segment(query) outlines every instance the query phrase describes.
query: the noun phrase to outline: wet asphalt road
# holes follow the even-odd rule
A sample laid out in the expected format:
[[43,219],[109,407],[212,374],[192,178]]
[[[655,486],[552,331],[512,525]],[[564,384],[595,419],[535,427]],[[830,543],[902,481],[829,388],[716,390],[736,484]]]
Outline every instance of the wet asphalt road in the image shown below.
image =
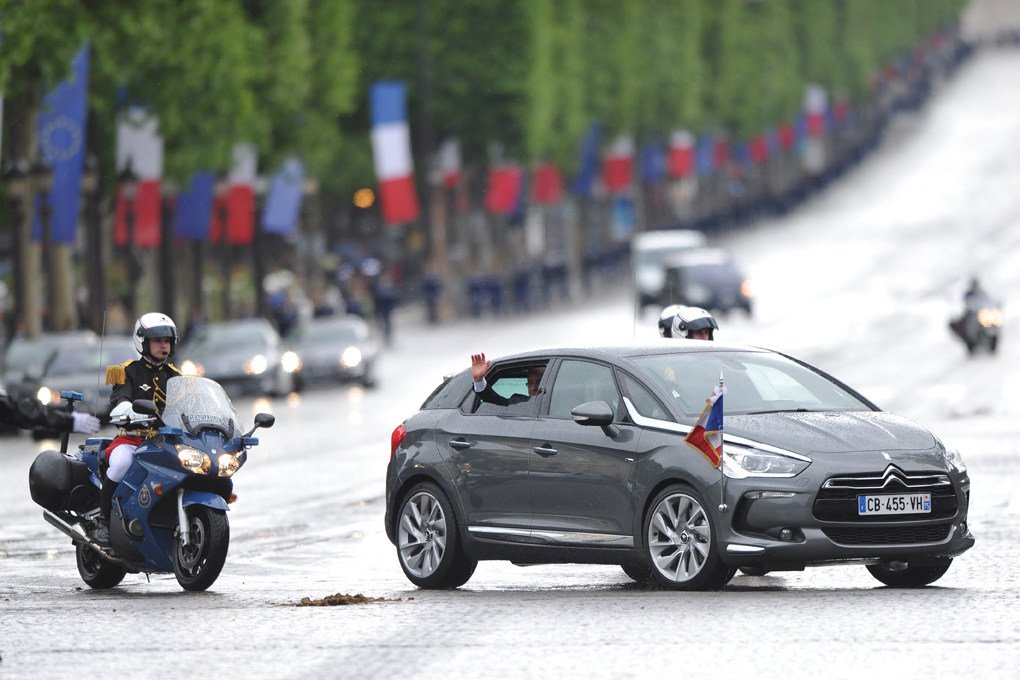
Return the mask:
[[[465,587],[453,592],[418,592],[403,576],[382,528],[384,476],[391,430],[418,406],[444,373],[464,367],[473,350],[495,355],[555,344],[617,342],[655,335],[653,317],[634,320],[628,294],[610,286],[584,307],[552,310],[524,319],[486,320],[419,329],[412,313],[406,316],[374,390],[342,387],[269,402],[237,401],[246,423],[257,410],[271,410],[279,420],[234,480],[239,499],[230,512],[232,543],[224,573],[207,593],[184,593],[172,576],[130,575],[113,591],[90,591],[77,577],[71,543],[44,521],[28,495],[27,469],[42,445],[25,437],[0,440],[0,678],[99,677],[118,671],[135,677],[226,673],[248,678],[413,676],[418,678],[699,676],[893,678],[1020,677],[1020,335],[1009,302],[1000,353],[971,359],[945,328],[969,275],[979,271],[989,288],[1008,301],[1020,300],[1020,163],[1020,51],[979,55],[922,114],[897,121],[894,137],[849,178],[791,216],[725,237],[759,292],[755,318],[723,318],[720,339],[776,348],[806,359],[860,389],[880,405],[918,421],[961,447],[972,477],[971,527],[978,541],[934,587],[909,591],[884,588],[861,567],[842,566],[757,577],[738,576],[722,592],[685,594],[640,590],[617,568],[576,565],[523,567],[483,562]],[[333,608],[297,608],[290,604],[341,592],[401,601]]]

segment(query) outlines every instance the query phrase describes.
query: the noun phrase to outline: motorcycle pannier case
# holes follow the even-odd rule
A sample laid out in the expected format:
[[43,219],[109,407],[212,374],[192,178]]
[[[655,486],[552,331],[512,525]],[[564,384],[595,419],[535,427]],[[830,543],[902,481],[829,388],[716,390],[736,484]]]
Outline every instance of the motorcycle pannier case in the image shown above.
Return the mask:
[[89,473],[86,463],[54,450],[48,450],[39,454],[31,466],[29,474],[31,497],[35,503],[53,512],[65,510],[72,490],[76,487],[89,484]]

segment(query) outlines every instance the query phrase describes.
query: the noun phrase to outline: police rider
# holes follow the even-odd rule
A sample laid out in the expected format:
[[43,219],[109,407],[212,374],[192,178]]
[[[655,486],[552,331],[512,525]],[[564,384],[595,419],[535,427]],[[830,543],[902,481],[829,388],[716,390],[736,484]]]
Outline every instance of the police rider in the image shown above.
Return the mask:
[[[148,421],[149,416],[135,412],[132,407],[134,400],[152,400],[160,414],[166,405],[167,382],[182,373],[168,362],[176,349],[179,337],[175,324],[169,316],[161,313],[148,313],[139,318],[134,326],[132,337],[135,349],[142,358],[107,368],[106,385],[113,385],[111,422],[123,428],[135,423]],[[101,488],[100,507],[105,523],[101,523],[95,537],[100,544],[109,545],[108,525],[115,490],[131,465],[134,454],[143,441],[142,437],[132,435],[122,428],[119,435],[107,448],[109,466]]]
[[673,305],[664,309],[659,319],[658,324],[660,336],[666,338],[679,338],[714,341],[714,330],[718,329],[717,323],[709,312],[701,308],[678,305]]

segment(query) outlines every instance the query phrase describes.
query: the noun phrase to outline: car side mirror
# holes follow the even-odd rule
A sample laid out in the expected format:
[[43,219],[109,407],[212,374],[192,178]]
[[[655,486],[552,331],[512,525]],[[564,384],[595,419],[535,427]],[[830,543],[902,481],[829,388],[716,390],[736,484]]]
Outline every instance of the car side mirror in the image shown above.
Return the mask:
[[611,424],[614,418],[614,412],[610,405],[603,401],[592,401],[580,405],[574,408],[571,412],[574,421],[581,425],[592,426],[603,426]]
[[132,409],[137,413],[145,415],[156,415],[157,411],[155,403],[151,400],[136,399],[132,403]]

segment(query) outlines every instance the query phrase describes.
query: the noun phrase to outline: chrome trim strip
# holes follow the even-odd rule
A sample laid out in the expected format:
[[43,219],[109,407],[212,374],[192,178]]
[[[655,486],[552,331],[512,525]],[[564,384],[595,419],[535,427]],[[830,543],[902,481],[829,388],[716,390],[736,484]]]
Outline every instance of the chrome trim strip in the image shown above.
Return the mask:
[[[687,435],[694,428],[667,421],[645,417],[639,414],[627,396],[622,398],[627,409],[629,417],[638,426],[667,431]],[[814,462],[809,457],[756,441],[741,437],[731,435],[724,433],[724,442],[761,450],[767,452],[792,458],[809,463]]]
[[[842,476],[830,478],[822,486],[827,489],[874,490],[884,489],[895,479],[908,488],[914,488],[938,486],[951,486],[952,484],[948,476],[938,473],[922,473],[910,474],[903,471],[895,465],[889,465],[880,476],[874,474],[863,476]],[[854,482],[862,483],[856,486]]]
[[580,532],[545,530],[537,530],[503,527],[477,526],[469,526],[468,531],[472,533],[485,534],[497,534],[537,538],[558,544],[575,544],[626,547],[634,547],[633,536],[585,532]]
[[728,544],[726,549],[729,554],[759,554],[765,552],[765,547],[731,543]]

